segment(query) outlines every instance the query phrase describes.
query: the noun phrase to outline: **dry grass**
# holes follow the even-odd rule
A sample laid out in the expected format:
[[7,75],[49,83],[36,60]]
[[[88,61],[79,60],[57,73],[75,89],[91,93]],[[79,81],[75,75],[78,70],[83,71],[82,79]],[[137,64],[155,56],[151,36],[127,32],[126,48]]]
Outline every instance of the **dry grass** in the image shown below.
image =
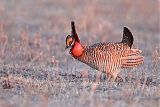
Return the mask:
[[[15,0],[9,1],[0,0],[0,78],[0,107],[54,107],[52,106],[61,107],[70,107],[74,106],[81,107],[81,106],[88,107],[103,107],[108,105],[111,107],[123,106],[124,107],[130,106],[135,107],[159,107],[160,105],[160,58],[160,36],[158,0],[136,0],[132,1],[126,0],[107,1],[103,0],[99,1],[95,0],[91,1],[83,0],[80,1],[76,0],[63,0],[59,1],[53,0],[25,0]],[[123,79],[117,80],[117,87],[110,87],[110,83],[106,81],[106,75],[101,74],[81,63],[73,59],[65,50],[65,38],[70,32],[70,20],[74,20],[76,23],[77,30],[81,39],[84,44],[89,45],[98,42],[113,41],[120,41],[122,34],[122,30],[123,26],[128,26],[131,30],[135,38],[134,47],[137,47],[143,50],[143,56],[145,57],[145,61],[143,65],[134,69],[123,69],[120,75]]]

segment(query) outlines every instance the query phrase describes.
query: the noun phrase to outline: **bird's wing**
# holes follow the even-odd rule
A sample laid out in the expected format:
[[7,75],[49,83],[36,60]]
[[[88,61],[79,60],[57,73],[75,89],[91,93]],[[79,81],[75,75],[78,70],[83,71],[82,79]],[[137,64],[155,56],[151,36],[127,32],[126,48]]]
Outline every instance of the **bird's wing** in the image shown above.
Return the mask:
[[130,49],[128,45],[124,43],[119,42],[115,43],[98,43],[91,46],[89,46],[95,49],[99,50],[103,52],[112,52],[113,53],[114,52],[118,53],[116,52],[121,52],[125,50],[129,50]]
[[[87,49],[86,53],[87,53],[88,58],[91,59],[91,63],[90,61],[89,65],[94,65],[94,69],[95,68],[103,72],[106,72],[108,74],[113,75],[111,76],[115,78],[119,72],[119,70],[121,66],[121,59],[123,51],[120,51],[120,48],[119,51],[115,51],[115,49],[113,50],[112,48],[114,47],[108,47],[108,46],[103,44],[103,46],[101,43],[101,47],[99,43],[99,45],[95,45],[88,48]],[[116,46],[115,48],[117,48]]]

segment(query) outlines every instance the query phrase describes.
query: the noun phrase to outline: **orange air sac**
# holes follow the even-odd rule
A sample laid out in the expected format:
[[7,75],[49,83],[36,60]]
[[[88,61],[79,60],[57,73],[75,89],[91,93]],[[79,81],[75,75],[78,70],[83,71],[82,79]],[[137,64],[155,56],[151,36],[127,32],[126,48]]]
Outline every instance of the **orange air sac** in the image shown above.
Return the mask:
[[84,49],[80,43],[79,42],[75,42],[75,43],[72,49],[71,48],[71,53],[74,57],[78,57],[78,56],[82,55],[82,54],[84,50]]

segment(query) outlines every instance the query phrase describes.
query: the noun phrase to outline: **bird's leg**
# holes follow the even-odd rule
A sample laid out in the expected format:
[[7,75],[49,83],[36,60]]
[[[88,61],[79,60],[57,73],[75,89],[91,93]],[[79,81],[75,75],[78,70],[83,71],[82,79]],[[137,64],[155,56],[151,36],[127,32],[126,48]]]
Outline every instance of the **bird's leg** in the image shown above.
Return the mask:
[[102,73],[101,72],[97,72],[96,78],[96,82],[99,83],[100,82]]
[[107,74],[107,78],[108,76],[107,80],[109,88],[112,87],[112,76],[109,74]]
[[111,75],[109,74],[107,74],[107,81],[108,83],[111,79]]
[[113,87],[117,87],[117,85],[116,81],[115,81],[117,77],[117,73],[113,73],[109,75],[108,78],[109,79],[108,82],[110,83],[109,86],[110,87],[115,88]]
[[102,73],[101,72],[97,72],[96,78],[92,85],[91,92],[92,95],[96,90],[100,82],[101,75]]
[[113,83],[112,87],[117,87],[119,81],[116,81],[117,78],[123,79],[122,78],[118,76],[118,73],[120,72],[117,71],[113,73],[112,76],[113,80],[112,78],[112,83]]

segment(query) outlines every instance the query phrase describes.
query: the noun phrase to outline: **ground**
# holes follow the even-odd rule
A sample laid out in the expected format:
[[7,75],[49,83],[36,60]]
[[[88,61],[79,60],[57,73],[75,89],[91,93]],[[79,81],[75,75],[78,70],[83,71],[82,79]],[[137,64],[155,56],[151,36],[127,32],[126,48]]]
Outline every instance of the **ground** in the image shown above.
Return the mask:
[[[132,1],[128,0],[81,0],[63,0],[59,1],[53,0],[0,0],[0,107],[75,107],[104,107],[108,106],[113,107],[125,107],[129,106],[136,107],[160,107],[160,26],[160,2],[157,0],[136,0]],[[121,41],[123,28],[125,25],[129,28],[133,34],[134,38],[134,44],[133,48],[138,48],[142,50],[142,54],[144,57],[144,64],[136,68],[130,69],[122,69],[119,75],[123,80],[117,82],[116,86],[110,88],[110,83],[107,82],[105,74],[101,74],[102,76],[100,81],[97,81],[96,76],[99,72],[77,61],[70,56],[68,50],[65,50],[65,39],[68,34],[70,34],[70,22],[75,20],[76,28],[81,40],[86,45],[91,45],[100,42],[114,42]]]

